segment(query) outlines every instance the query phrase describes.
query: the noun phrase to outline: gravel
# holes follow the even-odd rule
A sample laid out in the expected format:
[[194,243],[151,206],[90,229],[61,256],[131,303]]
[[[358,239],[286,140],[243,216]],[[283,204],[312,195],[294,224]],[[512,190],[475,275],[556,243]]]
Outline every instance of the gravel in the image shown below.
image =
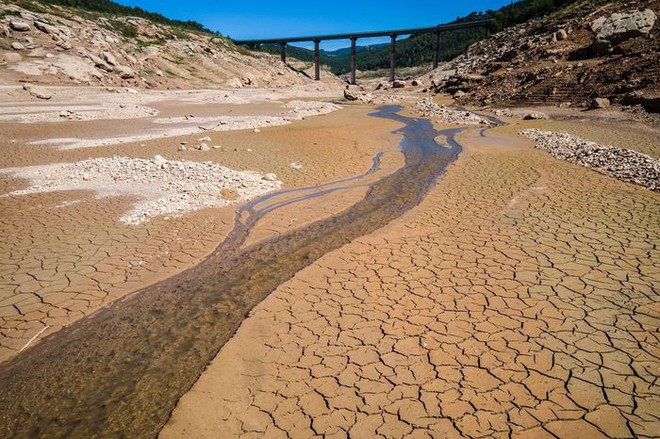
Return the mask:
[[611,146],[607,146],[584,140],[564,132],[556,132],[534,129],[520,130],[520,134],[534,140],[537,148],[550,152],[555,157],[587,167],[617,178],[624,181],[636,183],[654,191],[660,191],[660,160],[651,157],[633,150]]
[[445,123],[464,125],[492,125],[492,122],[469,111],[465,110],[461,110],[451,109],[445,106],[434,103],[431,98],[424,98],[416,104],[417,109],[420,114],[425,117],[431,117]]
[[[73,163],[61,163],[38,166],[2,169],[0,173],[29,181],[29,187],[11,192],[3,196],[18,196],[46,192],[80,190],[94,191],[98,197],[117,196],[127,196],[136,198],[131,210],[123,214],[119,220],[127,224],[141,224],[156,216],[177,215],[208,207],[220,207],[245,201],[281,187],[281,183],[270,173],[266,177],[254,171],[237,171],[221,166],[214,162],[172,161],[160,156],[149,159],[118,157],[90,159]],[[228,199],[221,194],[229,192],[235,194],[235,199]]]

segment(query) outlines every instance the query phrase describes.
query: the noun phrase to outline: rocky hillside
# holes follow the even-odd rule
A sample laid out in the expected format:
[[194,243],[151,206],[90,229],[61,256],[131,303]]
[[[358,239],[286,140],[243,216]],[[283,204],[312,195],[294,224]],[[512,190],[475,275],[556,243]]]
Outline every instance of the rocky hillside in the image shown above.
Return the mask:
[[649,112],[660,112],[660,32],[657,18],[660,7],[660,0],[630,0],[620,1],[582,0],[552,15],[510,28],[474,45],[463,55],[433,72],[425,79],[432,84],[430,91],[450,93],[461,103],[483,105],[547,105],[607,106],[610,102],[625,105],[641,105]]
[[34,2],[0,0],[0,83],[15,84],[19,82],[66,85],[74,84],[155,88],[272,87],[300,84],[310,79],[286,66],[276,57],[261,53],[252,53],[235,46],[228,40],[209,33],[151,22],[145,18],[116,16]]

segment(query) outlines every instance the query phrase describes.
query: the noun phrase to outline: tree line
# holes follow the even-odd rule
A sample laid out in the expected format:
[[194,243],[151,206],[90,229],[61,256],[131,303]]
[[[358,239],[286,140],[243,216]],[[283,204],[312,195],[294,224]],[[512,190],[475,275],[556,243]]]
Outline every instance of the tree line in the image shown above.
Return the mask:
[[[460,23],[483,20],[491,20],[489,31],[495,33],[507,28],[554,12],[579,0],[519,0],[497,10],[488,10],[484,12],[474,12],[464,17],[457,18],[453,23]],[[397,41],[397,65],[404,67],[413,67],[422,65],[432,62],[435,34],[425,34],[413,35],[409,38]],[[470,46],[484,37],[483,29],[459,29],[451,31],[445,31],[440,34],[439,55],[439,61],[448,61],[462,53]],[[389,44],[370,50],[360,50],[357,59],[357,70],[375,70],[389,67]],[[347,73],[350,69],[350,51],[340,51],[341,56],[333,56],[326,52],[320,51],[320,62],[329,67],[332,72],[339,75]],[[293,46],[287,46],[286,52],[287,56],[291,56],[306,62],[312,62],[314,58],[313,51]],[[279,45],[262,45],[259,49],[272,53],[279,53]]]

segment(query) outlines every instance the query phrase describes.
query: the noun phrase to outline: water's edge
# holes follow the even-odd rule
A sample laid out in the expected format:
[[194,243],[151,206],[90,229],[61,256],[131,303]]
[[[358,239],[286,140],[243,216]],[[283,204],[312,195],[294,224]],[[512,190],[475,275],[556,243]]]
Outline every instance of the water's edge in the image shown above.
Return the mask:
[[[437,131],[429,120],[404,117],[396,114],[400,107],[384,107],[372,115],[402,122],[405,126],[395,132],[403,135],[401,146],[406,160],[403,167],[371,184],[365,198],[340,214],[245,248],[240,248],[259,216],[258,203],[251,203],[241,209],[250,213],[244,223],[237,213],[237,226],[227,239],[202,263],[176,276],[146,288],[46,338],[42,342],[0,367],[0,437],[155,437],[169,417],[178,400],[194,383],[221,348],[233,335],[249,311],[280,285],[325,254],[384,226],[418,204],[451,162],[456,159],[462,149],[455,139],[461,128]],[[447,144],[440,147],[433,140],[439,135],[445,136]]]

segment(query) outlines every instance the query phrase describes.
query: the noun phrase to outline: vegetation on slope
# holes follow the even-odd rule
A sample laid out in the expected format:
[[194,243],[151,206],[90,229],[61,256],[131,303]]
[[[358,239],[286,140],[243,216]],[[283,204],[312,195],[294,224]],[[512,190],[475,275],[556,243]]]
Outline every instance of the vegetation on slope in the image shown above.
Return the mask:
[[[498,32],[504,29],[553,12],[578,0],[519,0],[497,10],[490,10],[483,12],[474,12],[464,17],[458,18],[453,23],[469,22],[489,19],[492,20],[490,27],[492,33]],[[397,41],[397,65],[404,67],[412,67],[426,64],[432,61],[435,35],[431,34],[421,34]],[[463,29],[441,33],[440,41],[439,60],[444,61],[451,60],[463,52],[471,45],[483,38],[483,31],[476,29]],[[357,69],[362,70],[374,70],[389,67],[389,44],[375,46],[374,50],[366,50],[360,51],[357,60]],[[341,49],[333,53],[338,56],[330,56],[328,52],[321,51],[320,56],[321,63],[328,66],[334,74],[344,74],[350,70],[350,49]],[[309,62],[313,61],[313,51],[292,46],[287,46],[287,55]],[[279,53],[278,45],[261,46],[261,49],[271,53]]]
[[91,12],[107,14],[118,16],[129,16],[145,18],[155,23],[172,26],[194,31],[217,34],[196,21],[186,21],[169,19],[161,14],[147,11],[139,7],[131,7],[122,5],[110,0],[16,0],[15,2],[20,6],[30,10],[35,10],[40,13],[39,3],[51,5],[70,7]]

